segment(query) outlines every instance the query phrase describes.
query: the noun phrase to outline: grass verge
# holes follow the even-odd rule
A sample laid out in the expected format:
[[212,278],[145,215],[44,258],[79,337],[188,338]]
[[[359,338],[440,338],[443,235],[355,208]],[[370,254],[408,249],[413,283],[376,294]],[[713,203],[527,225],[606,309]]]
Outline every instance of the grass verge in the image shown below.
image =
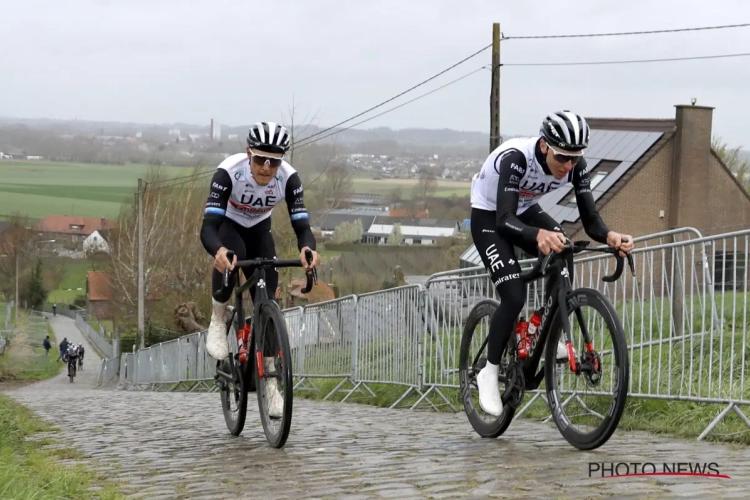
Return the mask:
[[[10,345],[5,353],[0,359],[0,381],[31,382],[51,378],[58,374],[65,364],[57,361],[59,351],[54,333],[48,322],[38,318],[30,318],[26,311],[20,310],[18,320],[13,331]],[[46,335],[50,336],[52,347],[47,355],[43,346],[43,342]]]
[[[724,409],[727,405],[690,402],[634,398],[630,397],[627,402],[626,408],[618,429],[645,431],[671,438],[688,439],[696,439],[717,415]],[[704,440],[729,444],[750,445],[750,430],[733,410],[713,430]],[[377,396],[373,397],[366,391],[354,393],[346,402],[365,404],[382,407],[392,406],[406,391],[406,387],[387,385],[367,384]],[[295,398],[320,400],[327,396],[343,379],[312,379],[303,385],[309,389],[295,391]],[[513,426],[521,425],[528,420],[539,422],[550,414],[543,400],[538,399]],[[464,412],[458,390],[441,388],[440,390],[459,412]],[[436,393],[431,393],[427,398],[439,411],[451,411],[450,407]],[[346,382],[339,391],[331,395],[328,401],[341,401],[352,388],[352,384]],[[400,403],[399,407],[409,408],[419,399],[419,395],[413,392]],[[417,409],[431,410],[432,406],[424,399]],[[533,396],[527,393],[521,406],[530,401]],[[750,415],[750,407],[740,407],[746,415]]]
[[107,483],[90,470],[81,465],[64,465],[61,460],[69,460],[77,458],[77,451],[67,448],[43,446],[53,444],[55,440],[44,435],[51,431],[57,432],[26,408],[7,396],[0,394],[0,498],[27,499],[43,500],[48,499],[116,499],[121,498],[114,483]]

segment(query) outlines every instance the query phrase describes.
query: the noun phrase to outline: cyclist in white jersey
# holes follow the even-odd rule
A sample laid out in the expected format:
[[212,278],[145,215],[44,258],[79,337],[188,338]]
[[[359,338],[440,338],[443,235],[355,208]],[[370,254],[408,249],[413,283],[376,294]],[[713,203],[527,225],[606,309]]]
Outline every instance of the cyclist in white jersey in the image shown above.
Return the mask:
[[[212,314],[206,340],[206,349],[209,355],[219,360],[225,359],[228,355],[227,335],[224,316],[232,291],[223,287],[223,273],[226,268],[232,269],[237,260],[275,257],[275,246],[271,231],[271,216],[273,208],[282,200],[286,202],[292,226],[297,237],[300,260],[305,269],[319,267],[320,261],[314,237],[310,228],[308,213],[304,203],[302,182],[297,171],[282,158],[290,146],[290,137],[285,127],[272,122],[262,122],[254,124],[249,132],[246,152],[230,156],[220,163],[211,181],[200,235],[203,246],[215,259],[212,277]],[[280,394],[273,384],[269,384],[270,416],[280,416],[283,406]],[[275,269],[266,269],[266,284],[270,298],[274,299],[279,276]],[[304,255],[307,249],[313,250],[313,264],[308,265]],[[235,253],[232,263],[226,256],[229,249]],[[264,363],[273,363],[273,357],[264,358]]]
[[[569,111],[548,114],[540,129],[540,137],[516,138],[506,141],[489,155],[479,172],[472,178],[471,197],[471,234],[477,250],[495,285],[501,303],[491,320],[488,344],[488,361],[477,377],[480,405],[485,412],[498,417],[503,411],[498,382],[498,372],[502,354],[526,300],[526,288],[520,277],[521,270],[516,257],[514,245],[535,256],[541,251],[546,256],[550,251],[561,252],[565,237],[560,225],[536,203],[540,197],[571,182],[575,191],[576,200],[585,232],[591,239],[619,249],[622,256],[633,250],[633,237],[608,230],[596,208],[590,186],[589,169],[583,156],[589,140],[590,128],[583,117]],[[557,360],[566,360],[568,355],[564,345],[558,343]],[[572,276],[573,268],[571,255],[568,266]]]

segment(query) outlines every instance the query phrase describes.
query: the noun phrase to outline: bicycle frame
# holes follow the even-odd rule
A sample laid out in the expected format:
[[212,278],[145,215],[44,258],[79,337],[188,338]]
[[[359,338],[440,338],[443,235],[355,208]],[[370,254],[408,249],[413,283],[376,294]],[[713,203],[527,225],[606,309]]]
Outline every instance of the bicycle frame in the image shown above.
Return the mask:
[[[557,349],[549,339],[550,333],[558,327],[557,322],[561,322],[568,351],[569,365],[573,373],[578,373],[578,367],[572,345],[572,334],[570,322],[568,318],[570,310],[574,310],[582,330],[587,350],[593,350],[593,346],[580,308],[571,295],[574,291],[571,280],[566,256],[584,251],[595,251],[613,254],[616,258],[616,268],[613,274],[602,278],[606,282],[613,282],[619,279],[624,267],[624,259],[619,255],[617,250],[608,247],[587,249],[588,241],[581,241],[573,243],[568,242],[559,254],[552,252],[546,256],[540,255],[534,266],[530,269],[521,273],[520,279],[527,284],[547,276],[547,288],[546,286],[543,312],[538,331],[538,338],[530,357],[520,360],[524,377],[524,390],[536,390],[544,379],[544,370],[538,368],[544,349],[538,349],[538,345],[545,345],[547,349]],[[635,276],[632,254],[627,254],[628,262],[633,276]],[[489,341],[486,337],[476,356],[475,363]],[[565,313],[557,315],[562,303],[565,308]],[[509,341],[515,341],[515,336],[511,334]]]
[[[243,314],[242,297],[244,293],[255,286],[255,294],[252,298],[253,302],[253,318],[259,317],[261,306],[270,301],[266,288],[265,267],[302,267],[300,260],[280,260],[273,258],[258,258],[253,260],[239,261],[234,265],[238,272],[234,273],[235,281],[231,285],[234,290],[235,304],[231,315],[226,324],[227,332],[231,331],[231,325],[236,320],[238,339],[241,335],[244,352],[241,352],[238,361],[244,364],[248,354],[255,366],[251,366],[252,370],[257,368],[260,377],[264,377],[264,369],[262,359],[262,353],[256,350],[254,338],[250,338],[250,325]],[[232,380],[232,374],[235,370],[235,358],[229,355],[230,373],[226,373],[220,370],[217,362],[217,375],[228,380]],[[313,272],[307,275],[307,283],[301,293],[307,293],[312,289],[313,283],[317,281],[317,273],[313,268]],[[243,285],[238,286],[240,279],[239,269],[250,267],[254,268],[253,272]],[[223,284],[225,288],[229,287],[232,274],[228,269],[224,271]],[[226,254],[230,262],[235,255],[230,251]],[[307,258],[308,262],[312,262],[312,253],[308,251]]]
[[[245,352],[240,352],[240,363],[245,362],[248,356],[251,360],[251,368],[255,369],[257,367],[261,378],[264,374],[264,368],[260,353],[255,350],[256,345],[255,341],[250,339],[251,328],[249,322],[244,317],[243,310],[242,297],[245,291],[249,291],[255,285],[255,296],[252,297],[253,303],[253,313],[251,317],[255,318],[259,317],[260,309],[263,303],[269,301],[265,283],[265,266],[258,266],[244,284],[235,289],[235,306],[232,314],[227,323],[227,331],[231,331],[231,325],[236,317],[237,325],[237,335],[242,338],[242,345]],[[234,359],[232,359],[229,363],[233,370]],[[240,282],[239,271],[236,275],[237,282]]]

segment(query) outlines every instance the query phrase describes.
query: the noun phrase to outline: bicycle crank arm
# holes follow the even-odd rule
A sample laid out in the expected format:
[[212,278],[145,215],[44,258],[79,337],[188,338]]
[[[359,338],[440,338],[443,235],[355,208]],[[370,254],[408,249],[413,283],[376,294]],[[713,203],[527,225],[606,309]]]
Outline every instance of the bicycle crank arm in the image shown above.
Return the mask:
[[221,371],[217,369],[216,373],[214,377],[215,379],[219,379],[220,378],[228,382],[232,383],[234,382],[234,378],[232,374]]

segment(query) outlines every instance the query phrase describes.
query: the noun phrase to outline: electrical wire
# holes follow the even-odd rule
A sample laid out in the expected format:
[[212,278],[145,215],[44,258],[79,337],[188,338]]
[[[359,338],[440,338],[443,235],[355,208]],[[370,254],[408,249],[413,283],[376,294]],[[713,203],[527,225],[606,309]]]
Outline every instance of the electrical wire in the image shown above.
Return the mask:
[[537,35],[515,36],[506,37],[502,36],[502,40],[523,39],[540,39],[563,38],[601,37],[618,36],[643,35],[671,33],[722,29],[746,27],[750,26],[750,23],[739,24],[685,28],[626,32],[593,33],[583,34],[553,35]]
[[402,96],[431,81],[454,68],[480,54],[492,46],[492,44],[489,44],[454,64],[425,80],[398,94],[374,106],[343,121],[301,139],[300,142],[307,141],[324,133],[334,129],[339,126],[361,116],[382,106]]
[[730,54],[703,56],[680,57],[670,58],[651,59],[629,60],[603,61],[573,62],[557,62],[535,63],[501,63],[500,66],[562,66],[585,65],[597,65],[620,64],[646,63],[659,62],[712,59],[750,56],[750,53],[739,53],[735,54]]
[[332,132],[322,137],[305,142],[301,142],[295,145],[295,147],[299,147],[309,145],[336,134],[340,133],[384,115],[416,101],[442,89],[452,85],[486,68],[486,66],[483,66],[468,73],[445,84],[430,91],[420,95],[410,100],[388,109],[378,114],[341,129]]

